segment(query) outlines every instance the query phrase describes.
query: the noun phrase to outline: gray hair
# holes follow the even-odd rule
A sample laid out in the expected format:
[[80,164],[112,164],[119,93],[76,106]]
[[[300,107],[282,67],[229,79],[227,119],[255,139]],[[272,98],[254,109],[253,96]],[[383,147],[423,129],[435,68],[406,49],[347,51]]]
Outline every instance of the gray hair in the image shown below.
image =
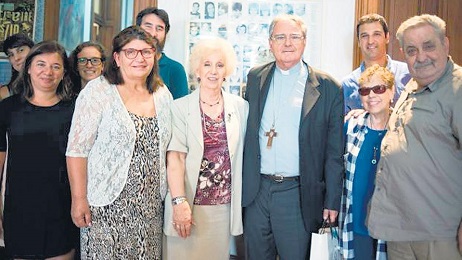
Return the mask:
[[274,29],[274,28],[278,22],[283,21],[293,21],[299,26],[302,31],[303,36],[306,38],[307,28],[307,27],[303,19],[296,15],[282,14],[277,16],[276,16],[271,23],[269,29],[269,36],[271,39]]
[[424,14],[421,15],[412,17],[403,22],[399,27],[396,34],[397,39],[399,40],[400,46],[402,48],[404,47],[403,36],[405,31],[409,29],[423,26],[426,25],[431,25],[443,44],[446,34],[446,22],[436,15]]
[[204,38],[197,42],[192,49],[190,59],[190,66],[189,70],[191,76],[196,77],[195,73],[199,67],[202,60],[213,51],[220,51],[224,57],[224,61],[226,70],[225,73],[225,77],[227,77],[233,73],[237,65],[237,60],[235,52],[233,47],[228,41],[218,37],[207,37],[209,38]]

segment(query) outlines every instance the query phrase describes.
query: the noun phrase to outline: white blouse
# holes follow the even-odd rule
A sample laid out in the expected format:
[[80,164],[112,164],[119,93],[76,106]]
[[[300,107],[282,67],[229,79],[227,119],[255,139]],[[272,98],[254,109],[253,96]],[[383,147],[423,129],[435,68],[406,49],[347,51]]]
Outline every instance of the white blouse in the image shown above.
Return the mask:
[[[87,157],[87,196],[90,206],[104,206],[112,203],[119,195],[123,189],[127,180],[129,167],[134,149],[136,134],[135,126],[128,113],[117,90],[116,86],[109,83],[103,76],[90,81],[87,85],[79,94],[77,99],[70,132],[66,155],[70,157]],[[153,96],[156,110],[159,130],[159,148],[160,154],[158,163],[160,171],[160,190],[163,199],[167,191],[166,172],[166,150],[171,137],[171,114],[170,109],[173,99],[166,86],[162,86],[155,91]]]

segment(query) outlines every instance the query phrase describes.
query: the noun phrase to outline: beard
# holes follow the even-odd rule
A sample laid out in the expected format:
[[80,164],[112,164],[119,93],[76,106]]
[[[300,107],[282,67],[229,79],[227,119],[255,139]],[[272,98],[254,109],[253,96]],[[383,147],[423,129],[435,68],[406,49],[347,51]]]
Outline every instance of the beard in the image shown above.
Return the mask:
[[156,37],[153,37],[155,41],[156,48],[158,52],[162,52],[165,45],[165,39],[162,41],[158,41],[160,40]]

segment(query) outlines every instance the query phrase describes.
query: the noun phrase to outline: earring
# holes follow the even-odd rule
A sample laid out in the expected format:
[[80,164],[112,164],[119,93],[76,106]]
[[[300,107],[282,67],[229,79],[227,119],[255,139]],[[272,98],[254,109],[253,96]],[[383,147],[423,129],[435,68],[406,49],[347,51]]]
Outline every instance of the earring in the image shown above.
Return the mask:
[[200,84],[201,78],[200,77],[197,77],[197,80]]
[[224,83],[226,80],[226,78],[223,78]]

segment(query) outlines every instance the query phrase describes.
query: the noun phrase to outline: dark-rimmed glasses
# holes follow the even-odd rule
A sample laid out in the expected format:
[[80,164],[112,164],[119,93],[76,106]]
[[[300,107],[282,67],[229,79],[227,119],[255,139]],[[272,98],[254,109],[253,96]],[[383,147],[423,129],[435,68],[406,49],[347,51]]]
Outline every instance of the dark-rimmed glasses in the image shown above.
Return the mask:
[[131,59],[135,59],[138,55],[138,53],[141,53],[142,56],[147,59],[153,57],[156,51],[156,49],[154,48],[147,48],[139,50],[137,49],[132,48],[128,48],[126,49],[122,49],[121,52],[122,50],[125,54],[126,58]]
[[82,57],[77,59],[77,65],[82,66],[86,66],[88,63],[89,61],[93,66],[97,66],[102,64],[103,59],[95,57],[89,58]]
[[277,44],[281,44],[286,42],[287,38],[289,38],[290,39],[292,43],[297,44],[301,42],[305,38],[303,35],[297,34],[286,35],[282,34],[278,34],[271,37],[271,40],[275,41]]
[[371,90],[376,94],[384,94],[388,87],[389,86],[381,84],[383,85],[376,85],[372,87],[368,88],[364,87],[359,88],[358,91],[361,96],[365,96],[369,95]]

